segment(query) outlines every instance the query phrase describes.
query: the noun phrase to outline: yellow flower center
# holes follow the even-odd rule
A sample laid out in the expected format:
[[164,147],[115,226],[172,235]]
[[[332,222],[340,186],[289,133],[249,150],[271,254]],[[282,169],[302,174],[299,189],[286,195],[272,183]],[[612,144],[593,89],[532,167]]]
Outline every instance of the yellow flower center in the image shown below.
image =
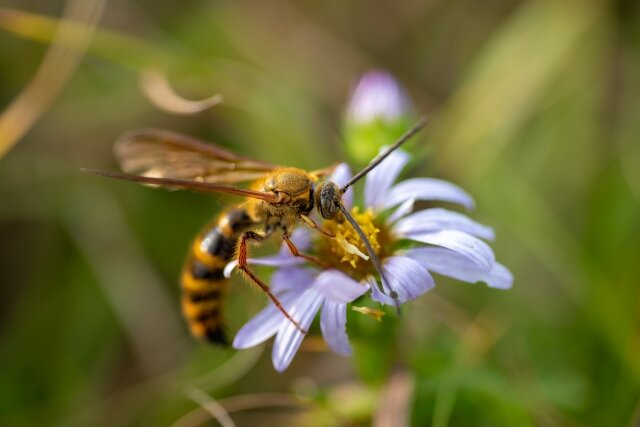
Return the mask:
[[[374,272],[373,266],[369,260],[367,249],[356,231],[347,220],[341,222],[333,221],[326,221],[323,226],[328,231],[336,235],[334,239],[324,239],[320,240],[319,252],[320,258],[330,266],[343,271],[357,280],[361,279]],[[381,248],[388,234],[384,224],[377,224],[375,215],[370,208],[361,213],[356,206],[350,211],[353,217],[359,225],[377,256],[381,256]]]

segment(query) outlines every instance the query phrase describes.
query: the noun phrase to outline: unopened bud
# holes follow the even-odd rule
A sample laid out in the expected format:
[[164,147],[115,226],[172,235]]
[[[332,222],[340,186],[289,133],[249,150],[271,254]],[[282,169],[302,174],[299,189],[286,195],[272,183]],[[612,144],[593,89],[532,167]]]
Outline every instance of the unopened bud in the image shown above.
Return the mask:
[[347,149],[353,158],[361,163],[367,163],[379,152],[380,148],[391,143],[403,133],[410,124],[412,119],[410,102],[406,94],[392,75],[384,71],[372,70],[363,75],[353,92],[346,111],[345,130],[345,138]]

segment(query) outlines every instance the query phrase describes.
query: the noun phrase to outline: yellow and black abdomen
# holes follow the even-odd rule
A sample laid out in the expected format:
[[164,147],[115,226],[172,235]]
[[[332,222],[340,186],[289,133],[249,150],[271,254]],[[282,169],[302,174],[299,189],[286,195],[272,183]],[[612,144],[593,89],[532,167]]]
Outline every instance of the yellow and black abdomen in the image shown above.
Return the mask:
[[240,235],[255,223],[244,208],[234,208],[222,214],[196,238],[192,245],[191,250],[183,269],[181,278],[182,294],[182,309],[193,336],[213,343],[227,344],[222,313],[224,297],[227,290],[228,280],[224,276],[223,271],[226,264],[234,258],[236,243]]

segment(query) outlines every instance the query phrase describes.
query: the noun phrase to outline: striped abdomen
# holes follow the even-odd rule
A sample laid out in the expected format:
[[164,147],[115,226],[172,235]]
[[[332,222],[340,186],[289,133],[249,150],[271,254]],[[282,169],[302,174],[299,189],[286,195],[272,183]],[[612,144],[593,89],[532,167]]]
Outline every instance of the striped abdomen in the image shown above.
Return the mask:
[[223,328],[222,305],[227,286],[227,280],[223,274],[224,267],[234,257],[236,242],[240,234],[249,228],[254,223],[243,208],[235,208],[222,214],[196,238],[192,245],[191,250],[184,267],[181,278],[182,294],[182,310],[189,324],[192,335],[210,342],[223,344],[227,343]]

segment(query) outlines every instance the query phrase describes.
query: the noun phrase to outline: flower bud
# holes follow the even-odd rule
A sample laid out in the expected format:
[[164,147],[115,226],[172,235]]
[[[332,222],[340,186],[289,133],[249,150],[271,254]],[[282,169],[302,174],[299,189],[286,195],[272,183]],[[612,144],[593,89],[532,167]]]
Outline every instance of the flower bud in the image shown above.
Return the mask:
[[364,74],[356,86],[346,111],[345,119],[345,140],[348,152],[359,163],[367,163],[376,156],[381,147],[393,143],[408,127],[411,123],[411,109],[410,102],[406,94],[392,75],[384,71],[373,70]]

